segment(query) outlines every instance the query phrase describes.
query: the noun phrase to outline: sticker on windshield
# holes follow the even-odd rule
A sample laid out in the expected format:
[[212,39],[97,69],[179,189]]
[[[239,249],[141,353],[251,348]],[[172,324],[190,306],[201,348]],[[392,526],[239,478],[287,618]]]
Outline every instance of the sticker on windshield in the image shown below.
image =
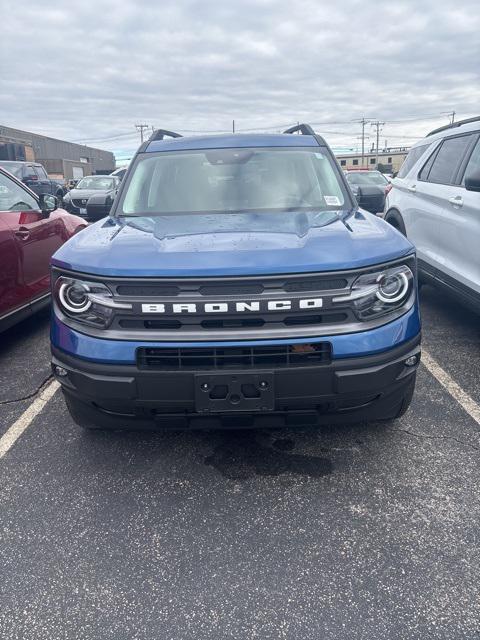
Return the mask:
[[334,196],[324,195],[324,199],[327,205],[330,206],[340,206],[340,201],[338,197]]

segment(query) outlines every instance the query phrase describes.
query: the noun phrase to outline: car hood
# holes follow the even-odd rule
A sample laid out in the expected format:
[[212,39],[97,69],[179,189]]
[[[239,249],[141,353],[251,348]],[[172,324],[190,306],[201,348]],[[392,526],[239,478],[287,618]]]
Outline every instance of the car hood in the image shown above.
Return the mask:
[[89,189],[91,190],[83,189],[73,189],[68,192],[72,199],[87,199],[95,195],[105,195],[111,192],[111,190],[102,190],[94,189],[96,190]]
[[398,258],[414,251],[412,244],[391,226],[379,218],[362,210],[330,212],[322,214],[295,212],[258,214],[254,213],[210,215],[179,215],[118,219],[109,217],[94,224],[71,239],[53,255],[52,264],[65,269],[106,276],[199,276],[244,275],[323,271],[350,269],[377,264]]

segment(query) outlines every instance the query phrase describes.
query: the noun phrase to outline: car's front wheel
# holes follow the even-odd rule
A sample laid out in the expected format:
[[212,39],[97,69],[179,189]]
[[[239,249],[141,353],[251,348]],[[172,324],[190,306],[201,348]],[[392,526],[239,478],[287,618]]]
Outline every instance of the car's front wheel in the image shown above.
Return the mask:
[[389,210],[386,214],[384,219],[395,228],[405,236],[407,236],[405,225],[403,219],[401,215],[398,211],[394,210]]

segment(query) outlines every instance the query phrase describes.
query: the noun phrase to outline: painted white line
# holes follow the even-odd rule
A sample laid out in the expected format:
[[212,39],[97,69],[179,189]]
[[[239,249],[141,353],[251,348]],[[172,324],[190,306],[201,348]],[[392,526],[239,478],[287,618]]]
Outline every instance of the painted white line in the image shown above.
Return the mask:
[[422,348],[422,352],[421,361],[429,371],[437,380],[475,421],[480,425],[480,405],[453,380],[450,376],[427,351]]
[[0,439],[0,459],[4,456],[28,427],[34,419],[42,410],[58,389],[60,385],[55,379],[40,392],[38,396],[15,422],[11,425],[7,431]]

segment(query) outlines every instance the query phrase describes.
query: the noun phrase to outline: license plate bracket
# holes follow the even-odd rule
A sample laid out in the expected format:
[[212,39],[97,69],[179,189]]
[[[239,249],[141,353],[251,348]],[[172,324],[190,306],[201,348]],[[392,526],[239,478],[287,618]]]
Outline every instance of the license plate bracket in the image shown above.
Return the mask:
[[257,371],[253,373],[245,373],[195,374],[194,378],[196,411],[200,413],[241,412],[265,412],[274,410],[274,375],[272,371]]

